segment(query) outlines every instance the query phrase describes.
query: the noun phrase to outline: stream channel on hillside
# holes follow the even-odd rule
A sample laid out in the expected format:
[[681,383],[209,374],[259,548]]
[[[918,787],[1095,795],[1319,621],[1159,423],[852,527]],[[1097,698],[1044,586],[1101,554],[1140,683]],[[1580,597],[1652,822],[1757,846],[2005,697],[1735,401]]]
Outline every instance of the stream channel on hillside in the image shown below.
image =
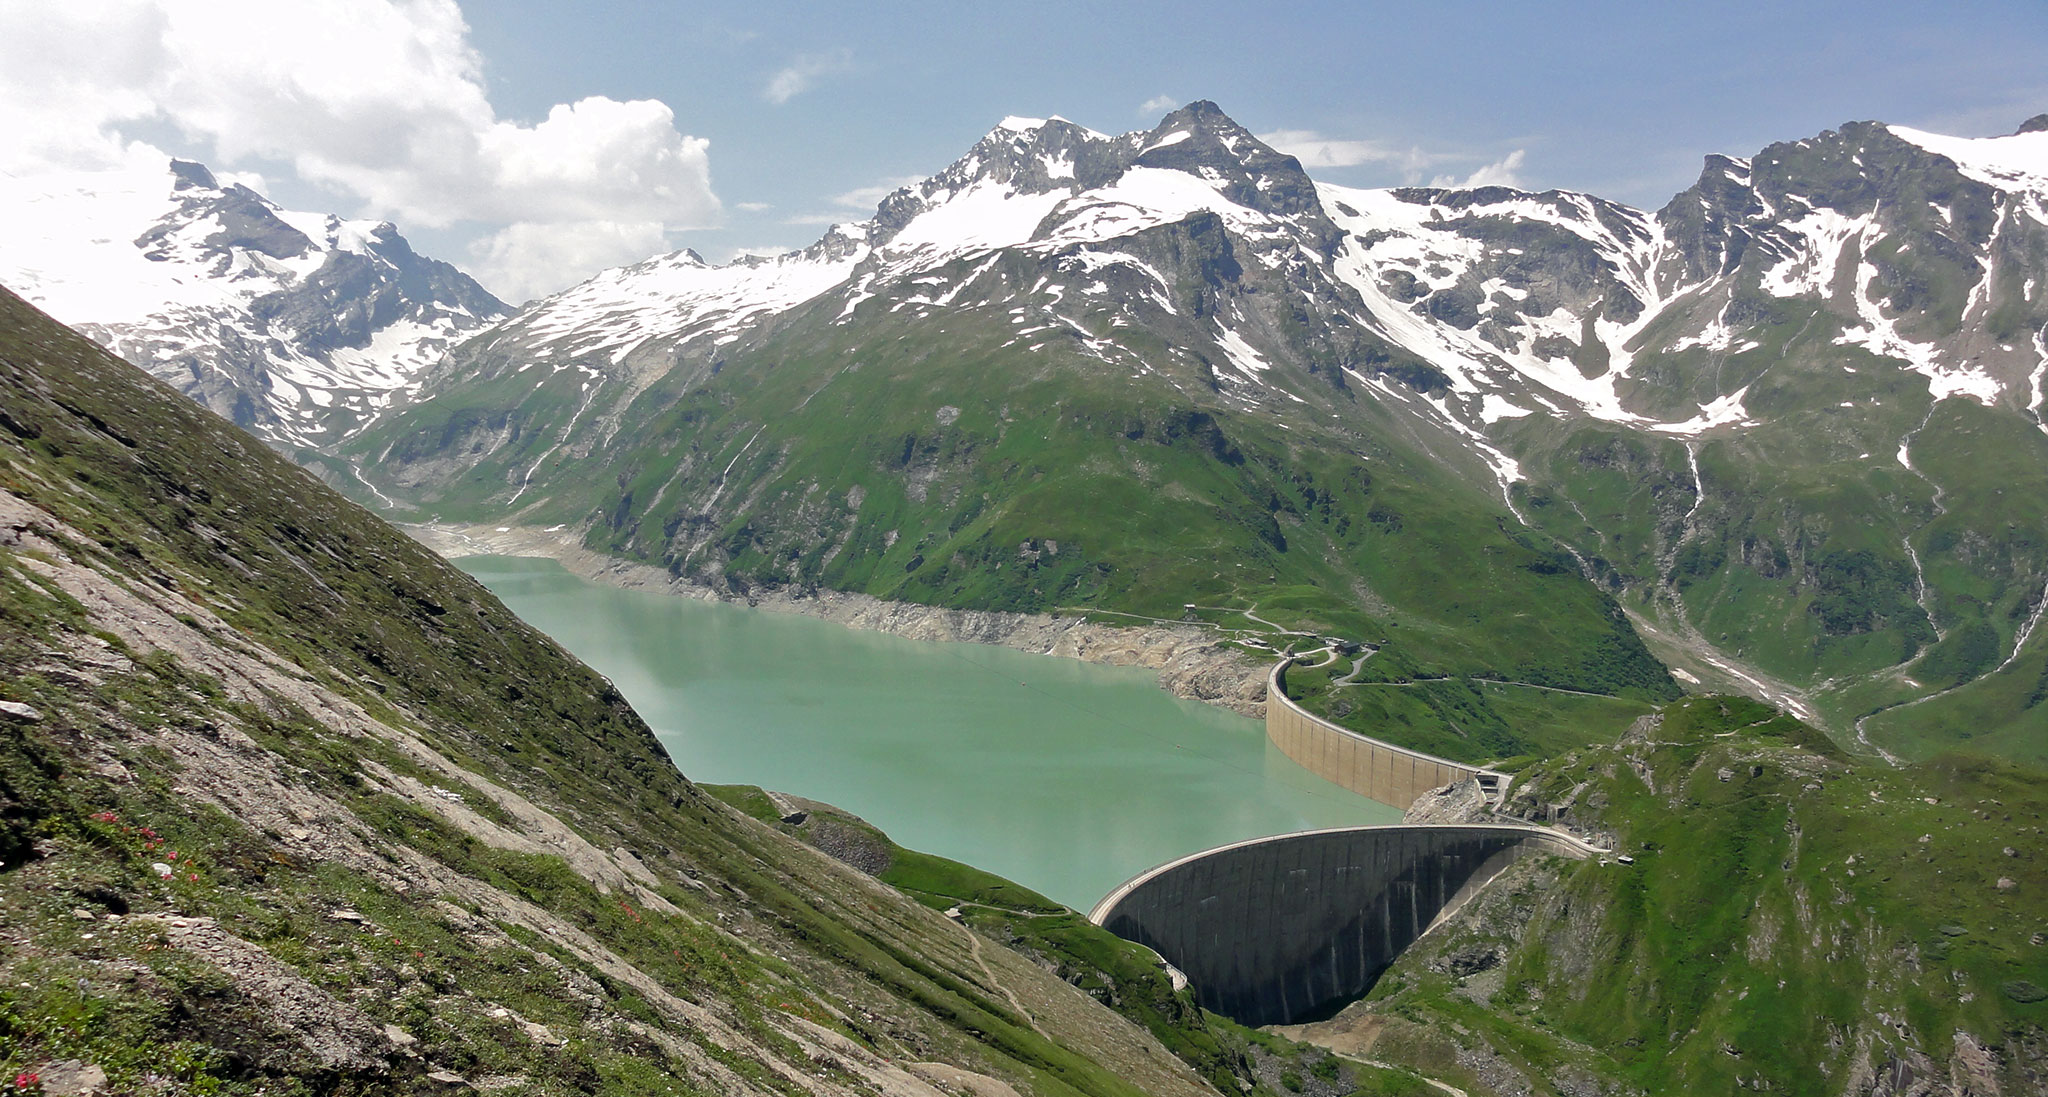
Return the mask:
[[751,784],[834,804],[876,823],[898,843],[991,870],[1083,911],[1132,874],[1218,843],[1299,829],[1398,821],[1400,813],[1315,778],[1269,745],[1259,722],[1165,693],[1148,670],[1107,667],[978,644],[925,642],[846,628],[834,622],[593,584],[547,559],[479,556],[456,561],[520,616],[612,680],[653,728],[684,774],[702,782]]

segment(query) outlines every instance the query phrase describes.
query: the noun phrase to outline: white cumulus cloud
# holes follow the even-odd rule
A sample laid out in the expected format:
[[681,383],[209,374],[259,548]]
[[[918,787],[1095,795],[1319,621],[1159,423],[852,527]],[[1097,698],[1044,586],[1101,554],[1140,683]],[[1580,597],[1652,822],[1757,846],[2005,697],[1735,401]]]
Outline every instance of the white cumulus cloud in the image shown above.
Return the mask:
[[563,288],[600,269],[632,263],[669,250],[662,222],[579,221],[516,222],[474,242],[470,248],[475,275],[501,297],[516,304]]
[[20,174],[51,166],[82,167],[117,164],[135,132],[178,132],[191,147],[180,149],[222,169],[284,163],[301,179],[359,200],[361,213],[434,228],[472,222],[495,233],[477,244],[478,272],[493,289],[512,297],[568,285],[603,265],[667,249],[667,233],[715,224],[722,210],[710,183],[707,141],[679,132],[672,110],[658,101],[592,97],[554,107],[537,124],[500,118],[488,100],[479,58],[456,0],[69,0],[0,0],[0,169]]
[[824,52],[801,54],[772,75],[765,86],[762,95],[768,102],[781,105],[812,87],[820,78],[849,71],[852,66],[851,50],[841,48]]
[[897,190],[921,182],[924,177],[915,175],[907,175],[888,178],[870,186],[858,188],[832,196],[831,201],[836,206],[872,213],[882,200]]
[[1138,113],[1142,116],[1149,117],[1159,115],[1173,110],[1181,104],[1175,97],[1169,95],[1161,94],[1146,100],[1138,107]]
[[1305,169],[1338,169],[1372,165],[1395,169],[1407,183],[1416,184],[1428,177],[1430,187],[1522,186],[1520,172],[1525,159],[1525,150],[1516,150],[1465,175],[1440,172],[1442,168],[1471,163],[1476,157],[1468,153],[1432,151],[1415,146],[1403,147],[1368,139],[1332,138],[1313,130],[1289,129],[1258,135],[1264,143],[1301,161]]
[[1520,171],[1525,159],[1525,150],[1516,149],[1500,160],[1485,165],[1461,179],[1447,175],[1432,180],[1431,186],[1444,187],[1471,188],[1497,186],[1518,188],[1522,186]]
[[902,188],[922,181],[922,176],[906,175],[884,179],[872,185],[857,188],[831,196],[829,201],[833,209],[793,214],[783,219],[782,224],[794,226],[823,226],[872,217],[883,199]]
[[1278,151],[1296,157],[1306,169],[1353,167],[1366,164],[1382,164],[1394,166],[1406,172],[1418,173],[1446,158],[1439,154],[1433,154],[1416,147],[1402,148],[1367,139],[1332,138],[1311,130],[1280,130],[1259,135],[1259,139]]
[[786,245],[763,245],[761,246],[742,246],[731,249],[728,261],[734,261],[748,259],[771,259],[784,255],[791,254],[799,249]]

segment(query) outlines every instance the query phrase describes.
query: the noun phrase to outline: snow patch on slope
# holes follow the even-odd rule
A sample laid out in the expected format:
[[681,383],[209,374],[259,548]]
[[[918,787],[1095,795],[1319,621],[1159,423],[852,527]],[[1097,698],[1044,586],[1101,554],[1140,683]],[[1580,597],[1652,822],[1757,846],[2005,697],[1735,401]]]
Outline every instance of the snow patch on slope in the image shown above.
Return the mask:
[[1649,423],[1645,429],[1682,436],[1697,436],[1712,428],[1724,426],[1752,426],[1757,423],[1747,415],[1743,401],[1750,386],[1744,387],[1700,406],[1700,414],[1686,421],[1671,423]]
[[1859,264],[1853,298],[1861,322],[1859,326],[1846,329],[1834,341],[1839,345],[1855,345],[1876,354],[1902,361],[1910,370],[1928,377],[1930,394],[1937,401],[1953,396],[1966,396],[1988,406],[1996,402],[2000,389],[1998,382],[1985,369],[1945,364],[1940,359],[1936,345],[1907,339],[1897,329],[1896,320],[1885,315],[1881,302],[1872,299],[1871,289],[1878,275],[1876,268],[1866,261]]
[[1783,226],[1784,231],[1802,239],[1805,245],[1792,251],[1764,273],[1760,285],[1765,291],[1781,298],[1808,295],[1828,296],[1833,286],[1838,267],[1850,239],[1864,235],[1874,223],[1876,213],[1852,219],[1832,209],[1814,209],[1803,217]]
[[1965,176],[2004,191],[2048,192],[2048,130],[1990,138],[1964,138],[1936,134],[1900,126],[1887,126],[1892,134],[1937,155],[1949,158]]
[[859,246],[836,258],[800,253],[713,268],[690,251],[677,252],[632,266],[606,271],[537,305],[517,321],[536,345],[578,339],[576,354],[611,350],[614,364],[651,338],[670,336],[733,338],[762,317],[794,308],[842,284],[868,251]]
[[1521,407],[1494,393],[1488,393],[1483,395],[1479,415],[1483,422],[1489,425],[1504,419],[1514,419],[1534,414],[1533,410]]
[[[1212,212],[1222,217],[1228,228],[1245,235],[1266,235],[1275,230],[1271,218],[1224,198],[1213,181],[1184,171],[1149,167],[1133,167],[1111,184],[1069,196],[1062,194],[1047,211],[1057,219],[1045,238],[1036,242],[1052,248],[1071,243],[1100,241],[1175,222],[1199,212]],[[1027,234],[1008,242],[1020,245],[1030,239]]]
[[1019,244],[1030,239],[1038,224],[1067,196],[1063,191],[1052,191],[1040,194],[1023,194],[991,180],[978,180],[959,193],[945,195],[907,225],[886,244],[886,254],[893,263],[903,263],[914,257],[924,269],[961,255]]
[[[1446,324],[1391,296],[1381,278],[1391,267],[1399,267],[1440,288],[1454,284],[1462,271],[1484,256],[1482,244],[1437,227],[1431,204],[1408,201],[1393,192],[1318,185],[1326,212],[1347,234],[1334,266],[1335,273],[1365,299],[1371,324],[1390,339],[1443,371],[1456,393],[1479,393],[1481,378],[1509,371],[1556,393],[1598,419],[1633,424],[1648,420],[1623,408],[1615,384],[1627,371],[1618,367],[1587,379],[1570,359],[1541,357],[1532,350],[1536,339],[1523,339],[1517,349],[1506,349],[1482,339],[1477,332]],[[1647,308],[1639,325],[1616,325],[1608,342],[1610,358],[1627,358],[1621,346],[1655,311]],[[1581,321],[1560,309],[1541,319],[1551,331],[1577,335]],[[1647,267],[1635,261],[1634,250],[1614,243],[1611,250],[1628,253],[1632,266]],[[1550,207],[1517,201],[1514,206]]]
[[1216,341],[1233,366],[1249,381],[1257,381],[1260,375],[1270,369],[1271,365],[1238,332],[1225,328]]

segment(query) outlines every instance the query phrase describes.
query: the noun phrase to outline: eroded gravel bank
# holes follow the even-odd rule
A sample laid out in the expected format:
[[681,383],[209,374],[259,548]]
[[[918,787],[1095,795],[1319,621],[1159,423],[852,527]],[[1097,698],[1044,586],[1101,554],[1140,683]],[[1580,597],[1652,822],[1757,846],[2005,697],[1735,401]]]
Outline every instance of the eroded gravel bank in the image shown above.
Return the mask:
[[627,589],[653,590],[690,598],[739,603],[776,612],[795,613],[919,640],[975,642],[1117,666],[1134,666],[1158,671],[1161,687],[1178,696],[1217,705],[1254,718],[1263,716],[1268,665],[1219,643],[1215,631],[1197,625],[1110,626],[1075,617],[950,609],[882,600],[863,594],[825,590],[810,594],[774,591],[743,597],[696,582],[674,579],[664,570],[589,551],[570,532],[519,527],[416,525],[400,527],[446,558],[479,555],[542,556],[554,559],[578,576]]

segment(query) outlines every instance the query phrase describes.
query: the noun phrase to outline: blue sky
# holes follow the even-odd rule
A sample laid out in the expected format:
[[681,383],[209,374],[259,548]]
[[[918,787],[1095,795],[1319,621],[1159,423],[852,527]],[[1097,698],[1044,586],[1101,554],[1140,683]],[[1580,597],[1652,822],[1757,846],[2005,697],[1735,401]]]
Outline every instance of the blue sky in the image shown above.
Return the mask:
[[[1707,152],[1743,153],[1862,118],[1972,136],[2004,132],[2048,106],[2048,5],[2039,0],[1949,3],[1196,3],[872,4],[688,3],[432,0],[302,0],[299,35],[269,34],[267,42],[344,40],[364,8],[394,26],[422,24],[419,50],[459,54],[445,81],[397,91],[418,100],[461,99],[460,125],[426,112],[381,143],[373,125],[347,139],[347,109],[295,124],[277,104],[351,96],[347,63],[366,48],[337,46],[323,90],[278,92],[275,70],[198,95],[174,79],[141,88],[158,109],[109,108],[98,123],[177,154],[256,174],[280,202],[394,217],[421,248],[482,272],[499,292],[539,288],[665,246],[691,246],[717,260],[743,249],[803,246],[832,219],[863,219],[881,188],[943,168],[1004,115],[1060,115],[1107,133],[1152,126],[1168,104],[1211,98],[1249,129],[1327,151],[1311,174],[1354,186],[1461,180],[1483,169],[1535,189],[1565,186],[1653,208],[1690,182]],[[509,133],[525,142],[482,184],[458,166],[363,164],[407,147],[432,160],[434,135],[463,127]],[[611,151],[602,178],[529,172],[538,160],[602,145]],[[180,0],[103,0],[100,22],[136,24],[166,9],[175,41]],[[0,0],[0,19],[10,24],[44,16],[34,0]],[[606,108],[543,120],[598,96]],[[325,144],[317,158],[293,148],[294,135]],[[246,18],[280,19],[273,5],[249,7]],[[237,96],[265,102],[267,114],[242,109]]]
[[[506,111],[531,114],[590,92],[667,101],[684,131],[709,138],[721,198],[772,202],[782,211],[895,176],[935,172],[1006,114],[1060,115],[1108,133],[1151,126],[1162,111],[1139,109],[1146,101],[1212,99],[1253,131],[1301,130],[1447,155],[1446,170],[1474,167],[1524,147],[1528,183],[1591,190],[1623,201],[1658,204],[1691,181],[1705,152],[1744,153],[1851,120],[1876,119],[1943,131],[2002,132],[2048,107],[2048,3],[1794,3],[1685,5],[1653,3],[1036,3],[1019,8],[950,4],[577,4],[501,0],[465,6],[494,97]],[[779,105],[762,94],[776,72],[809,60],[824,70]],[[1398,168],[1373,164],[1317,174],[1363,185],[1404,181]]]

